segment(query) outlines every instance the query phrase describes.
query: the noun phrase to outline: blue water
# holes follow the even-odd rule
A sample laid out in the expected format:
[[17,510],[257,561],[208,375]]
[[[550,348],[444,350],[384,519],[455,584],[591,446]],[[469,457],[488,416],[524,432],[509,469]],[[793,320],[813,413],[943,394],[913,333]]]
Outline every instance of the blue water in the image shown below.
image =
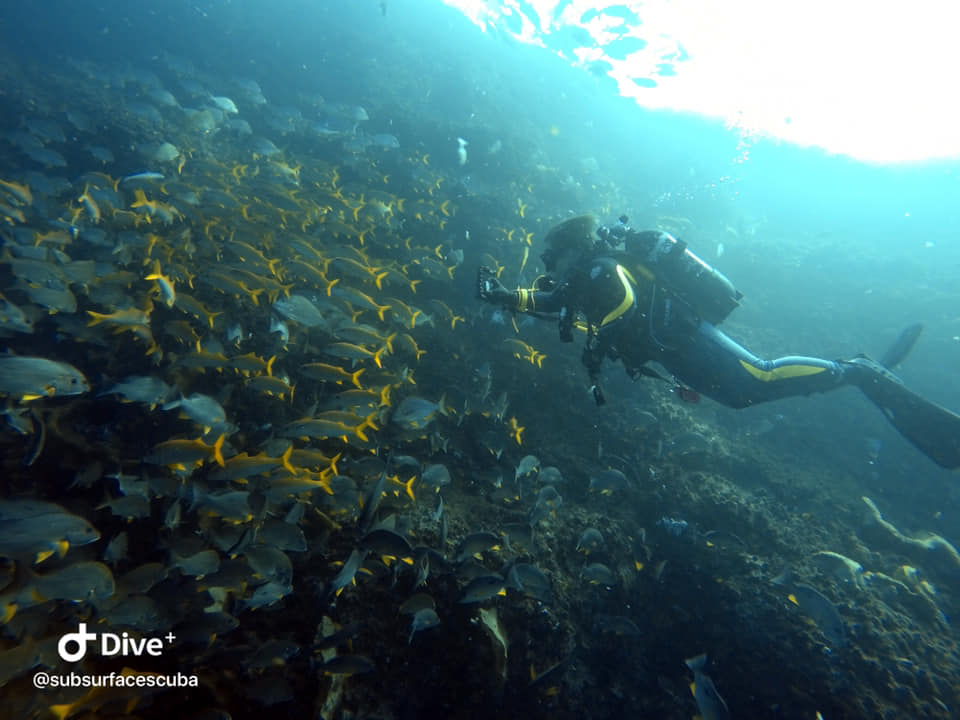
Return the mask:
[[[449,250],[464,249],[465,263],[437,295],[468,320],[449,339],[436,339],[435,355],[460,362],[438,381],[420,375],[416,391],[433,401],[487,362],[502,339],[515,337],[507,319],[484,316],[473,296],[473,269],[489,251],[505,264],[505,283],[534,280],[543,234],[558,220],[589,211],[608,222],[625,213],[637,228],[682,220],[683,238],[703,258],[724,271],[746,298],[722,327],[760,356],[803,354],[842,359],[863,352],[879,357],[903,327],[921,321],[925,332],[899,373],[909,387],[947,407],[960,409],[960,245],[959,166],[949,161],[886,167],[739,134],[713,118],[644,109],[617,94],[613,82],[547,50],[517,43],[506,33],[482,32],[456,11],[437,2],[403,0],[331,2],[60,2],[5,7],[0,25],[0,141],[23,128],[30,117],[53,116],[62,124],[76,97],[56,89],[74,85],[87,108],[110,72],[150,72],[186,106],[190,103],[177,84],[186,77],[197,79],[213,93],[233,97],[258,134],[302,157],[337,163],[364,192],[383,188],[383,174],[406,172],[409,159],[426,157],[459,212],[434,238]],[[904,442],[860,393],[848,388],[825,396],[787,400],[737,413],[708,403],[685,409],[684,421],[716,429],[720,438],[754,445],[780,459],[778,475],[796,467],[821,477],[825,487],[842,486],[854,505],[861,494],[881,499],[899,525],[960,540],[955,479]],[[562,456],[570,445],[582,458],[629,452],[635,441],[621,433],[641,403],[664,400],[657,388],[629,383],[618,368],[605,372],[609,415],[593,415],[576,346],[560,345],[553,325],[522,322],[520,337],[546,352],[551,362],[535,375],[493,375],[516,392],[512,407],[533,437]],[[73,180],[86,172],[104,171],[115,177],[151,168],[129,143],[161,141],[162,127],[142,137],[109,125],[112,108],[105,105],[97,142],[111,149],[118,159],[105,168],[69,141],[61,146],[69,167],[45,173]],[[399,148],[382,147],[359,156],[339,147],[332,151],[302,129],[321,119],[333,103],[365,109],[364,135],[395,135]],[[3,180],[37,169],[5,143]],[[264,109],[243,104],[236,82],[256,80],[268,102]],[[518,227],[534,234],[527,267],[521,275],[522,241],[504,242],[505,229]],[[290,134],[268,124],[271,110],[300,117]],[[480,451],[465,441],[450,419],[450,435],[461,437],[460,458]],[[797,515],[807,508],[800,492],[783,506]],[[843,535],[830,518],[820,518],[833,530],[831,549],[841,548]],[[236,146],[221,135],[219,151],[232,162]],[[617,428],[602,450],[593,448],[604,427]],[[683,507],[664,507],[651,517],[681,514]],[[467,161],[460,164],[457,138],[466,140]],[[136,101],[136,82],[125,88],[128,103]]]

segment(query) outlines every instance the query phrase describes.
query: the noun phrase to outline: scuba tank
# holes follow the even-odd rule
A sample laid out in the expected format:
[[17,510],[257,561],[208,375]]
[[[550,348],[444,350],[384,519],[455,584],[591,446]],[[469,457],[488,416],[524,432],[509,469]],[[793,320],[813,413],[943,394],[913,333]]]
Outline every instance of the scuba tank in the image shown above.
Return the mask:
[[728,278],[689,250],[686,243],[663,231],[646,231],[637,233],[628,233],[626,239],[626,253],[633,258],[645,258],[645,264],[652,273],[679,297],[687,302],[704,319],[713,324],[719,324],[737,307],[743,295],[736,289]]
[[637,263],[642,264],[663,286],[689,305],[703,319],[715,325],[720,323],[737,307],[743,295],[737,291],[729,279],[689,250],[685,242],[677,239],[667,232],[658,230],[634,231],[626,226],[626,217],[621,217],[619,223],[612,228],[599,228],[598,235],[605,241],[616,248],[615,256],[622,255],[628,268]]

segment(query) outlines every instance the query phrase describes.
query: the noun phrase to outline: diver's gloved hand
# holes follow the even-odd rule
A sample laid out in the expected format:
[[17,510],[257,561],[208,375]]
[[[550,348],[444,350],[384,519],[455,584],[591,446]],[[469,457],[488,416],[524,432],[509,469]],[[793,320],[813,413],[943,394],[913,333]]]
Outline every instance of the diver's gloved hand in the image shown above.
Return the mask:
[[486,302],[493,304],[499,304],[508,306],[516,304],[516,292],[508,290],[499,280],[491,269],[484,266],[478,267],[477,278],[477,297]]

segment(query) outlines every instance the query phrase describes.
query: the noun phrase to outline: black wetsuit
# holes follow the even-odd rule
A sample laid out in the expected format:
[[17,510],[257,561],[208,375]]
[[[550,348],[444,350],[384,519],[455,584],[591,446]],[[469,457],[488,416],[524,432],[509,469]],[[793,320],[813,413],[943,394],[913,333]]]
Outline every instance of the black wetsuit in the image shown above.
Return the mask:
[[579,264],[550,290],[517,290],[517,311],[558,314],[562,340],[573,339],[569,330],[578,315],[586,320],[588,331],[583,360],[594,382],[604,358],[622,361],[631,378],[651,372],[644,367],[650,360],[659,363],[685,385],[727,406],[739,408],[780,398],[827,391],[847,383],[841,363],[812,357],[792,356],[769,360],[758,358],[707,321],[703,320],[688,303],[662,286],[641,266],[633,266],[630,272],[613,257],[600,256]]

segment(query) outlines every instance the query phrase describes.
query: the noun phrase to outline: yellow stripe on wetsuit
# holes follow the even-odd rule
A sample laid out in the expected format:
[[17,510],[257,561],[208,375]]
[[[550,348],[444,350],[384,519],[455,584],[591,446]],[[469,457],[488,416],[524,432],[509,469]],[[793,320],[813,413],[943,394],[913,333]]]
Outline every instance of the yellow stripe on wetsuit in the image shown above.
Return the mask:
[[522,312],[533,311],[535,308],[534,295],[535,289],[524,289],[520,288],[518,291],[517,311]]
[[768,382],[812,375],[822,372],[829,368],[808,365],[788,365],[770,370],[762,370],[743,360],[739,360],[744,369],[754,377],[763,382]]
[[601,322],[601,327],[617,319],[633,306],[635,301],[635,296],[632,283],[635,282],[631,274],[624,268],[619,263],[616,267],[616,272],[622,283],[624,290],[624,298],[620,304],[603,318]]

